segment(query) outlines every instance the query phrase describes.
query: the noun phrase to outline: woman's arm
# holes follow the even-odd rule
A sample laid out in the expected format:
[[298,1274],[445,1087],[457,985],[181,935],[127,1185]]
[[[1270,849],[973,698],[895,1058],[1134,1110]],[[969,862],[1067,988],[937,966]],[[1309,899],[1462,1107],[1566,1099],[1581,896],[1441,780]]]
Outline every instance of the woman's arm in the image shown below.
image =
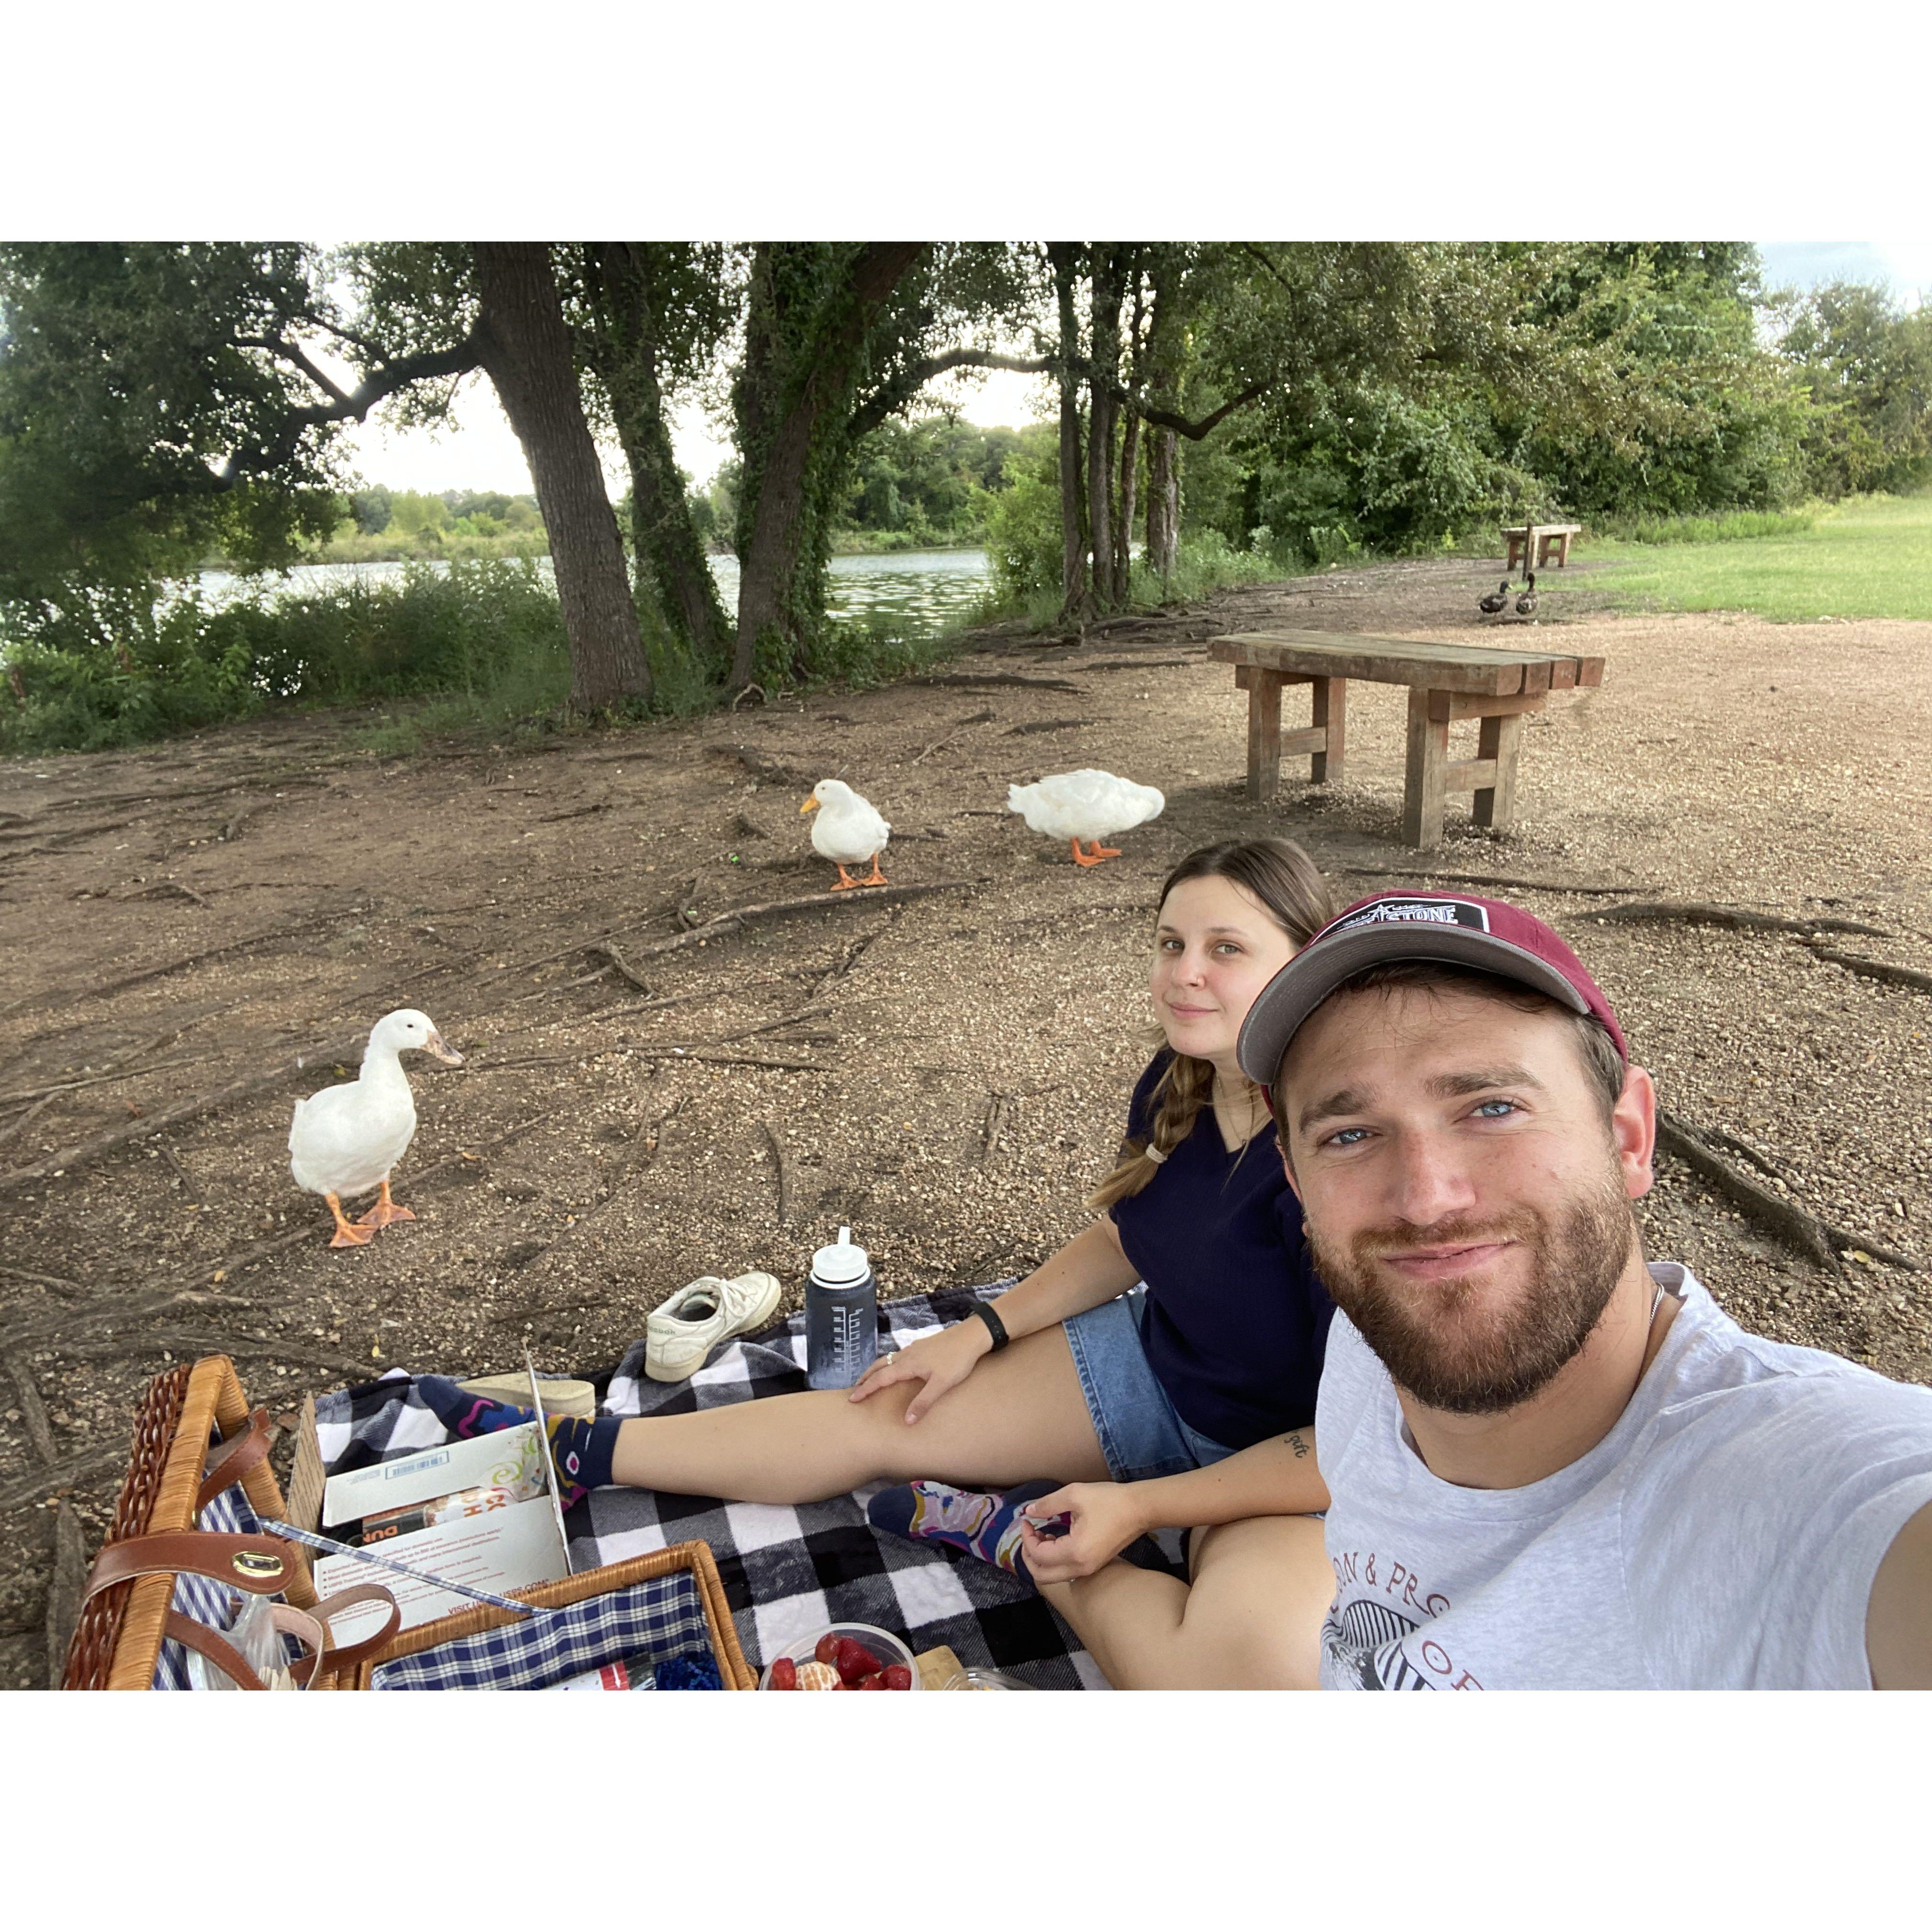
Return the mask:
[[[1161,1526],[1207,1526],[1254,1516],[1306,1514],[1327,1509],[1330,1498],[1318,1469],[1312,1426],[1253,1445],[1214,1464],[1170,1477],[1128,1484],[1070,1484],[1026,1506],[1022,1544],[1029,1568],[1037,1582],[1062,1581],[1093,1573],[1142,1533]],[[1060,1514],[1070,1515],[1072,1526],[1065,1537],[1051,1538],[1040,1535],[1029,1520]]]
[[[1114,1298],[1137,1282],[1138,1273],[1124,1253],[1112,1217],[1103,1216],[992,1304],[1011,1340],[1038,1332]],[[970,1317],[934,1335],[914,1342],[891,1355],[878,1358],[854,1387],[849,1400],[861,1401],[898,1382],[917,1379],[925,1384],[908,1405],[905,1420],[914,1424],[947,1390],[963,1382],[993,1343],[988,1325]]]

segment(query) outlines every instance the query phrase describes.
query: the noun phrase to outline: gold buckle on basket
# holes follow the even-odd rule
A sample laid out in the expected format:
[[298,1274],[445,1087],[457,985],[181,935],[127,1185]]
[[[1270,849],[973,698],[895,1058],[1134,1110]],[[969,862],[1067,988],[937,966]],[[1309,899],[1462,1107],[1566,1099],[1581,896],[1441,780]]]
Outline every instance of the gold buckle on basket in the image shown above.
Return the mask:
[[238,1575],[256,1580],[271,1580],[283,1576],[285,1568],[284,1559],[276,1554],[244,1550],[235,1552],[231,1558],[231,1566]]

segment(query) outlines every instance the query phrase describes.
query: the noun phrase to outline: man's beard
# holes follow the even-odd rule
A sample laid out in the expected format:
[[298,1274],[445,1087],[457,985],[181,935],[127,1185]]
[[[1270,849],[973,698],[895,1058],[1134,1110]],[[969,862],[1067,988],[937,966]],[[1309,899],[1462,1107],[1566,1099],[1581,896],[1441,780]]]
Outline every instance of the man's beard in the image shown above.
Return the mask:
[[[1502,1412],[1538,1394],[1583,1346],[1622,1275],[1636,1230],[1619,1177],[1610,1175],[1554,1217],[1526,1208],[1485,1225],[1456,1220],[1421,1228],[1402,1222],[1356,1235],[1344,1254],[1325,1244],[1312,1226],[1307,1230],[1312,1255],[1323,1282],[1402,1389],[1430,1408],[1472,1416]],[[1478,1243],[1514,1239],[1528,1252],[1531,1277],[1521,1294],[1500,1307],[1490,1305],[1493,1293],[1466,1278],[1406,1285],[1376,1264],[1381,1255],[1450,1243]]]

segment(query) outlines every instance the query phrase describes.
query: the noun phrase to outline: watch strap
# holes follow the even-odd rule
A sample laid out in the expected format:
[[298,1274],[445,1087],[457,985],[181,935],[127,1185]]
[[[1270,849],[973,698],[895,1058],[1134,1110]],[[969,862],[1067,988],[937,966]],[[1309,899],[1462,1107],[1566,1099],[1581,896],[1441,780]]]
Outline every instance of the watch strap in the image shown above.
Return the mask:
[[1010,1338],[1003,1322],[992,1305],[984,1301],[976,1300],[973,1304],[971,1312],[983,1322],[992,1339],[992,1352],[998,1352],[1008,1345]]

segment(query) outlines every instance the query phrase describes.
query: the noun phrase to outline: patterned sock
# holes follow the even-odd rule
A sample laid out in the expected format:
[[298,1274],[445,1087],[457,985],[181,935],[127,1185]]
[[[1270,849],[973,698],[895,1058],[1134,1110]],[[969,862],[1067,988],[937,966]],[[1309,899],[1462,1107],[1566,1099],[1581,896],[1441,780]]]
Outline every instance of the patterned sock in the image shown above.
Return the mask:
[[868,1518],[875,1527],[911,1539],[936,1541],[952,1546],[1006,1570],[1029,1584],[1032,1583],[1022,1547],[1019,1520],[1025,1505],[1063,1486],[1057,1481],[1040,1480],[1024,1484],[1001,1493],[962,1490],[936,1481],[916,1481],[881,1491],[867,1504]]
[[[590,1420],[559,1415],[546,1417],[547,1432],[559,1474],[561,1506],[568,1509],[592,1489],[613,1483],[612,1460],[622,1418],[607,1417]],[[472,1394],[447,1378],[427,1375],[416,1378],[416,1390],[452,1435],[466,1438],[532,1421],[532,1410]]]

